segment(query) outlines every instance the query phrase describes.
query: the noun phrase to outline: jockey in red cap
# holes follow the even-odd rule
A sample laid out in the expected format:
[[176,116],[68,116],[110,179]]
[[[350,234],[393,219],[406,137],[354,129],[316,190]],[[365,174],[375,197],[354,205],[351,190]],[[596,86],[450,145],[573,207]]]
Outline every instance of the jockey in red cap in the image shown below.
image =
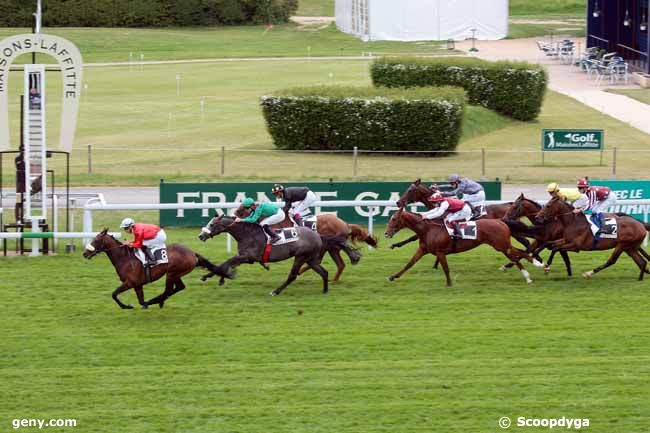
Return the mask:
[[424,219],[436,219],[446,214],[444,221],[450,224],[454,232],[453,237],[458,238],[462,238],[458,225],[458,221],[467,220],[471,217],[472,213],[470,206],[463,201],[456,198],[446,197],[439,193],[434,193],[428,200],[434,204],[434,208],[430,210],[422,215]]
[[[600,232],[602,225],[603,212],[616,204],[616,196],[608,187],[600,186],[590,186],[588,179],[584,178],[577,181],[577,187],[581,194],[580,198],[573,203],[574,213],[580,213],[591,209],[591,221],[597,226]],[[595,235],[598,237],[599,231]]]

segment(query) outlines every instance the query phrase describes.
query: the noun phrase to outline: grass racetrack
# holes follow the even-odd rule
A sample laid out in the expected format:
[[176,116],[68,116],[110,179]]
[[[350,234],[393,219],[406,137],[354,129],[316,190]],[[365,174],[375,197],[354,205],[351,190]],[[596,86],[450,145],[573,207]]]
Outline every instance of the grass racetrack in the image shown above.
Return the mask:
[[[278,298],[267,296],[285,278],[289,264],[272,264],[270,273],[257,265],[240,267],[237,279],[217,288],[216,281],[198,283],[199,270],[184,279],[188,288],[168,301],[164,309],[120,311],[109,295],[119,283],[107,258],[102,254],[87,262],[78,254],[53,257],[2,259],[0,289],[3,294],[3,337],[0,341],[3,404],[0,413],[4,431],[9,431],[12,418],[77,418],[77,427],[50,431],[103,432],[408,432],[498,432],[498,418],[589,418],[590,426],[582,431],[609,433],[646,433],[650,424],[650,351],[648,282],[637,282],[637,269],[628,257],[587,281],[579,275],[606,260],[607,253],[572,254],[575,277],[567,278],[559,256],[549,276],[528,265],[535,283],[526,285],[518,271],[498,272],[504,258],[487,247],[449,258],[455,287],[445,289],[443,272],[432,270],[433,257],[427,256],[401,279],[391,283],[385,280],[410,258],[414,245],[391,251],[384,239],[380,249],[366,253],[358,266],[347,268],[340,283],[331,285],[329,295],[320,294],[320,280],[312,273],[302,276]],[[196,238],[198,230],[168,230],[170,242],[182,242],[218,263],[228,257],[223,237],[202,244]],[[162,290],[159,283],[144,290],[147,300]],[[122,300],[137,304],[133,291],[124,294]],[[545,429],[511,427],[510,431],[549,431]],[[324,266],[333,273],[334,267],[328,258]]]

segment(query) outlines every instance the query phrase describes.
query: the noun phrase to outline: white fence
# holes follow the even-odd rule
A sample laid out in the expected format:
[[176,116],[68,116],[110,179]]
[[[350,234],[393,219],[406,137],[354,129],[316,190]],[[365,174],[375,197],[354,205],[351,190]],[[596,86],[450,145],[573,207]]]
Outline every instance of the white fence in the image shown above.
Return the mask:
[[[229,202],[227,203],[179,203],[157,204],[121,204],[89,203],[84,206],[83,231],[88,233],[93,232],[93,220],[92,213],[95,211],[118,210],[177,210],[182,209],[186,210],[193,209],[231,209],[239,207],[241,203],[237,202]],[[314,204],[314,207],[326,207],[331,208],[342,207],[369,207],[368,226],[369,233],[373,233],[374,225],[374,214],[373,210],[377,210],[382,207],[396,208],[396,202],[392,200],[373,200],[353,201],[334,200],[330,201],[319,201]],[[633,212],[635,213],[644,213],[643,221],[648,223],[648,216],[650,205],[650,199],[642,199],[638,200],[618,200],[616,207],[611,211],[619,211],[622,207],[625,212],[628,206],[638,206],[642,208],[642,212]],[[486,201],[486,204],[496,204],[505,203],[508,201]],[[231,250],[231,240],[228,236],[227,247],[229,253]],[[417,203],[408,206],[414,209],[423,204]],[[647,245],[648,240],[647,236],[644,245]],[[538,202],[543,205],[544,201]]]

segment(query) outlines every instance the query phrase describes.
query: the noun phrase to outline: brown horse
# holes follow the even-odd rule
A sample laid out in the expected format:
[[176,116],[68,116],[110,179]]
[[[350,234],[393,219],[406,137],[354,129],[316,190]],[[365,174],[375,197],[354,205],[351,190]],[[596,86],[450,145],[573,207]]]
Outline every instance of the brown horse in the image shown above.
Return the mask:
[[[519,197],[511,204],[504,218],[513,234],[523,235],[534,239],[533,243],[527,250],[532,256],[541,261],[539,254],[543,249],[552,247],[550,242],[562,238],[563,234],[563,227],[558,221],[554,221],[545,226],[528,226],[518,220],[524,216],[530,218],[531,211],[537,214],[543,207],[533,200],[526,198],[522,192]],[[568,276],[572,276],[571,263],[568,254],[565,250],[559,250],[560,254],[564,261],[567,270]],[[549,259],[544,265],[545,274],[549,272],[555,254],[558,250],[552,250]],[[510,262],[503,269],[512,267],[514,263]]]
[[476,221],[477,239],[473,240],[464,239],[453,241],[447,231],[444,222],[433,220],[424,220],[419,214],[407,212],[402,208],[391,216],[385,234],[389,238],[403,228],[408,228],[416,233],[420,241],[419,246],[414,255],[404,268],[396,274],[389,277],[390,282],[400,277],[427,253],[434,254],[442,266],[445,273],[448,288],[452,284],[446,257],[449,254],[459,253],[470,250],[482,244],[487,244],[503,254],[515,263],[528,283],[532,282],[529,274],[519,261],[523,259],[531,260],[525,252],[512,246],[510,240],[511,234],[509,228],[503,221],[496,219],[483,219]]
[[[223,271],[221,267],[215,265],[202,256],[179,244],[172,244],[167,247],[168,263],[156,265],[150,269],[150,281],[147,281],[143,265],[134,254],[134,249],[120,242],[108,233],[108,229],[103,229],[86,248],[83,254],[84,258],[89,259],[104,251],[115,268],[122,283],[112,294],[114,301],[123,309],[132,309],[133,305],[126,305],[119,300],[118,295],[132,287],[135,291],[140,305],[146,309],[150,305],[158,303],[160,308],[163,308],[165,300],[186,287],[180,278],[190,272],[198,266],[209,270],[225,278],[232,279],[235,274]],[[144,302],[143,286],[166,275],[165,288],[164,292],[148,301]]]
[[[430,210],[433,205],[427,200],[435,191],[424,185],[419,178],[413,182],[396,203],[397,207],[403,208],[409,204],[419,202],[426,206]],[[507,203],[495,204],[486,206],[484,210],[488,213],[479,219],[504,219],[512,202]],[[525,212],[524,216],[526,216],[532,224],[538,210],[525,205],[523,209]],[[513,237],[528,249],[530,244],[525,236],[513,233]],[[391,249],[405,245],[418,239],[417,235],[390,246]]]
[[[364,242],[373,247],[377,247],[378,243],[376,238],[360,225],[354,224],[349,224],[336,216],[331,214],[317,215],[317,233],[323,236],[332,236],[344,239],[349,239],[356,245],[357,242]],[[337,282],[346,266],[341,256],[341,248],[333,244],[325,245],[321,253],[321,261],[326,251],[330,255],[336,265],[337,269],[333,282]],[[360,252],[345,242],[345,248],[343,248],[353,265],[357,264],[360,259]],[[275,225],[274,228],[278,228],[293,227],[294,223],[287,213],[284,222]],[[241,206],[235,212],[236,217],[245,218],[252,211]],[[307,265],[301,270],[301,274],[310,269]]]
[[562,237],[552,243],[554,250],[576,251],[608,250],[614,248],[613,252],[605,264],[582,274],[586,278],[590,278],[595,274],[614,264],[623,252],[629,255],[640,269],[639,280],[643,280],[644,274],[648,272],[646,259],[650,260],[650,256],[645,251],[641,249],[641,245],[646,235],[646,231],[650,230],[650,225],[641,222],[629,216],[620,216],[616,214],[606,214],[608,218],[616,218],[617,226],[617,239],[601,239],[596,242],[591,230],[590,225],[583,213],[575,214],[573,207],[557,197],[553,197],[541,210],[538,215],[538,222],[548,225],[557,221],[562,227]]

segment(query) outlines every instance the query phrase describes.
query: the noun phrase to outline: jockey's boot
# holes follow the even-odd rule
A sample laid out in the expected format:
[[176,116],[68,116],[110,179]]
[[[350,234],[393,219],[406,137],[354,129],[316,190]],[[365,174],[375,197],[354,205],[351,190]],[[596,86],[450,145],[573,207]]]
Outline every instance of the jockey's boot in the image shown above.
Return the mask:
[[269,225],[264,225],[262,227],[267,235],[270,237],[269,242],[271,244],[276,242],[280,240],[280,238],[273,230]]
[[469,204],[470,207],[472,211],[472,215],[470,219],[473,220],[474,220],[478,219],[481,215],[481,207],[480,205],[475,207],[473,205]]
[[293,218],[297,226],[301,226],[302,224],[302,220],[303,220],[302,216],[298,213],[297,213],[293,215]]
[[456,239],[462,239],[462,234],[459,227],[458,222],[459,221],[452,221],[451,224],[453,229],[453,233],[452,237]]
[[148,247],[142,245],[141,249],[143,252],[145,256],[145,266],[151,266],[155,265],[155,259],[151,251]]

